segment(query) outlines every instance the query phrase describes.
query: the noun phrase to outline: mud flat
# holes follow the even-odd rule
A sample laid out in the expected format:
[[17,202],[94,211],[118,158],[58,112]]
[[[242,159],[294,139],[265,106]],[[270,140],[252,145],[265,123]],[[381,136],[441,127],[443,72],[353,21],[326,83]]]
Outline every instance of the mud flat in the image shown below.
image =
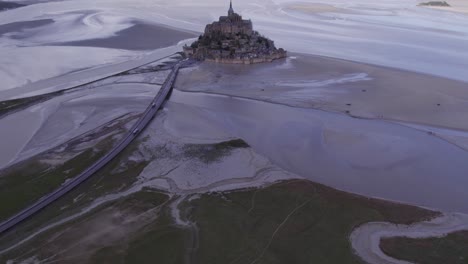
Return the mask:
[[[0,155],[0,168],[5,166],[11,162],[19,161],[56,146],[74,137],[91,130],[124,114],[143,111],[145,106],[159,89],[158,85],[142,84],[115,84],[102,87],[90,94],[87,89],[65,94],[39,104],[17,112],[0,119],[0,138],[4,151]],[[133,95],[132,100],[128,99],[129,94]],[[117,108],[116,104],[121,104]]]
[[[236,65],[220,65],[209,63],[204,63],[193,69],[184,69],[178,79],[176,86],[179,90],[203,92],[236,96],[282,104],[296,107],[317,109],[329,112],[336,112],[360,118],[396,121],[424,126],[426,132],[437,131],[437,134],[467,149],[466,139],[468,128],[465,118],[468,113],[468,98],[467,83],[407,71],[317,56],[301,54],[292,54],[289,58],[266,65],[255,65],[248,67]],[[450,129],[457,133],[449,133]]]
[[425,132],[383,120],[357,119],[346,115],[290,106],[229,95],[218,95],[201,92],[183,92],[175,90],[168,105],[168,118],[165,124],[166,130],[187,142],[204,140],[208,138],[231,137],[243,139],[257,152],[265,156],[285,170],[335,188],[372,197],[378,197],[448,211],[468,212],[468,208],[464,202],[468,197],[462,186],[468,184],[466,176],[468,153],[457,146]]
[[[138,66],[139,61],[144,61],[140,65],[163,58],[181,50],[182,44],[178,46],[180,41],[197,36],[194,32],[183,29],[179,29],[138,18],[130,18],[120,13],[84,10],[72,12],[68,10],[64,13],[21,20],[15,16],[0,22],[0,52],[4,55],[1,59],[0,76],[3,81],[0,91],[0,99],[9,99],[30,96],[32,92],[37,94],[41,93],[41,89],[58,90],[57,85],[63,85],[67,88],[101,78],[105,71],[110,75]],[[35,6],[40,9],[41,3]]]
[[303,2],[305,3],[298,3],[286,4],[284,9],[288,9],[294,11],[298,11],[307,13],[311,14],[326,13],[349,13],[353,12],[346,9],[331,5],[322,3],[307,3]]
[[159,90],[169,71],[170,65],[181,58],[177,55],[151,63],[141,68],[136,68],[131,72],[106,78],[67,90],[32,97],[0,102],[0,115],[5,115],[0,120],[0,133],[5,151],[0,154],[0,168],[33,156],[59,145],[70,139],[93,129],[120,116],[130,113],[140,113]]
[[17,2],[0,1],[0,11],[3,11],[11,9],[18,8],[24,6],[23,4],[15,3]]
[[16,22],[0,25],[0,37],[5,34],[12,33],[16,33],[20,32],[24,30],[31,29],[39,27],[50,24],[54,22],[52,19],[41,19],[43,20],[24,21],[20,22]]
[[151,50],[174,45],[184,39],[193,38],[197,36],[195,32],[178,30],[162,25],[142,23],[143,22],[135,22],[135,25],[121,31],[116,32],[114,36],[106,38],[91,39],[76,41],[57,43],[54,45],[67,46],[81,46],[98,47],[131,50]]

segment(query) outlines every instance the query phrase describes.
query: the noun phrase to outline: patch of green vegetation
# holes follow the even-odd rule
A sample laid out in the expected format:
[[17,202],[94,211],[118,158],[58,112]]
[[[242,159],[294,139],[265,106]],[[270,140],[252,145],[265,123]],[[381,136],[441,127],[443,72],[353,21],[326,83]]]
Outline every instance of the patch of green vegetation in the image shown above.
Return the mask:
[[127,161],[128,157],[137,149],[140,142],[138,140],[130,145],[115,158],[111,161],[102,169],[95,174],[91,179],[84,183],[82,188],[78,189],[75,195],[85,192],[87,194],[87,198],[79,201],[78,205],[85,204],[93,200],[98,197],[111,193],[120,191],[126,189],[134,183],[139,175],[147,165],[149,161]]
[[134,209],[138,208],[142,210],[139,211],[143,211],[147,209],[153,208],[162,204],[167,201],[169,197],[165,194],[153,189],[149,188],[143,188],[142,190],[124,198],[118,205],[120,209],[121,208],[130,207]]
[[[77,243],[73,238],[82,231],[86,234],[86,228],[89,223],[98,223],[102,216],[108,214],[112,214],[118,211],[135,217],[149,210],[167,203],[170,197],[166,194],[152,189],[144,189],[138,192],[122,198],[102,205],[89,213],[79,217],[63,225],[57,227],[40,235],[23,246],[17,248],[0,256],[0,263],[4,263],[9,259],[16,259],[19,255],[22,260],[35,256],[41,259],[53,257],[64,258],[68,260],[60,263],[122,263],[122,259],[127,253],[127,245],[132,239],[134,234],[130,234],[117,241],[114,246],[111,241],[109,246],[104,246],[101,248],[96,248],[96,252],[89,252],[89,256],[57,255],[57,247],[61,250],[66,249],[70,250]],[[54,237],[45,248],[43,245],[44,241],[52,237]],[[83,261],[89,257],[92,258],[88,261]],[[124,223],[122,228],[127,228]],[[13,235],[17,235],[16,231]],[[61,235],[56,236],[57,233]]]
[[[158,218],[127,238],[114,245],[96,248],[88,263],[187,263],[271,263],[361,263],[360,259],[353,254],[349,240],[349,235],[354,228],[364,223],[372,221],[385,221],[402,224],[408,224],[436,217],[438,213],[415,207],[354,195],[306,181],[288,181],[264,188],[245,190],[226,193],[211,193],[202,195],[199,199],[184,202],[180,207],[184,215],[198,227],[198,236],[194,235],[193,230],[177,227],[172,219],[169,206],[164,205]],[[123,190],[128,189],[148,163],[147,161],[131,161],[127,158],[138,150],[139,141],[133,143],[102,170],[86,182],[35,216],[33,221],[27,221],[3,238],[2,246],[10,240],[14,241],[36,230],[40,227],[76,213],[98,197]],[[0,262],[19,256],[31,256],[37,254],[38,243],[42,243],[55,234],[76,226],[109,207],[143,212],[156,207],[167,201],[168,196],[149,189],[145,189],[128,197],[102,205],[88,214],[42,234],[26,245],[0,257]],[[234,149],[250,147],[243,140],[233,140],[211,145],[190,145],[183,151],[208,163],[215,161],[228,154]],[[152,153],[157,155],[170,155],[164,145]],[[112,143],[100,142],[99,149],[106,149]],[[192,250],[194,236],[198,246]],[[32,168],[36,173],[38,168]],[[47,257],[51,255],[38,255]]]
[[105,264],[118,264],[125,263],[122,257],[123,251],[120,247],[116,246],[115,247],[109,246],[110,247],[105,247],[100,249],[92,255],[88,263]]
[[229,155],[234,149],[243,148],[247,148],[250,146],[246,142],[240,139],[233,140],[222,142],[215,144],[194,144],[186,145],[184,149],[185,156],[190,157],[196,158],[206,163],[211,163],[219,161],[223,157]]
[[194,255],[193,263],[270,263],[322,263],[361,263],[360,259],[352,253],[349,236],[354,228],[364,223],[372,221],[387,221],[395,223],[411,223],[434,217],[437,213],[407,205],[397,204],[346,193],[306,181],[290,181],[259,190],[241,191],[216,195],[206,194],[199,199],[186,203],[186,207],[191,208],[190,220],[196,223],[199,229],[199,248]]
[[[92,203],[97,198],[109,194],[118,192],[127,189],[136,181],[137,177],[149,162],[145,161],[137,162],[128,160],[128,157],[136,151],[141,141],[137,140],[131,144],[114,159],[92,177],[40,212],[35,214],[33,218],[23,222],[13,230],[3,235],[0,244],[1,249],[16,242],[42,227],[48,224],[51,224],[67,217],[75,214]],[[52,234],[57,231],[58,227],[44,233],[32,242],[35,243]],[[107,147],[111,147],[112,143],[105,140],[94,146],[102,150]],[[10,256],[22,255],[27,248],[19,247],[20,251],[12,252]],[[98,211],[106,207],[114,204],[114,202],[110,202],[92,211]],[[67,223],[66,226],[73,225],[79,218]],[[141,194],[137,194],[138,200],[145,200]]]
[[58,91],[60,92],[54,92],[46,94],[29,97],[26,98],[14,99],[0,102],[0,117],[2,117],[8,114],[28,107],[38,103],[46,101],[56,96],[60,95],[64,92],[62,91]]
[[394,258],[413,262],[421,264],[438,264],[442,263],[459,264],[468,264],[468,231],[463,231],[450,234],[448,236],[440,238],[412,239],[414,238],[400,237],[386,238],[381,240],[380,247],[384,253]]
[[[198,199],[188,200],[179,205],[183,215],[199,228],[195,236],[193,230],[176,226],[172,218],[169,203],[163,204],[169,199],[167,195],[147,189],[103,206],[117,208],[126,211],[144,212],[152,208],[162,205],[158,218],[147,224],[135,233],[128,235],[126,239],[102,248],[96,248],[88,263],[194,263],[298,263],[362,263],[360,259],[353,254],[349,240],[349,235],[356,226],[372,221],[388,221],[393,223],[406,224],[422,221],[439,215],[438,213],[416,207],[368,198],[343,192],[315,183],[297,180],[284,182],[260,189],[241,190],[227,193],[209,193],[201,195]],[[69,229],[104,210],[101,207],[79,220],[63,225],[59,230]],[[40,236],[36,241],[44,241],[58,230]],[[24,255],[23,251],[12,252],[10,257]],[[240,143],[231,142],[224,145],[232,146]],[[113,178],[109,177],[106,182]]]
[[[101,249],[94,254],[90,263],[139,263],[143,264],[148,263],[161,263],[168,264],[185,263],[186,256],[185,253],[191,235],[185,230],[174,225],[169,207],[164,207],[156,220],[146,226],[136,234],[131,235],[128,241],[112,248]],[[130,207],[134,209],[136,208],[140,211],[148,210],[164,203],[168,198],[168,196],[151,190],[147,190],[136,193],[122,201],[119,206],[121,208]]]
[[[104,155],[112,148],[116,141],[115,134],[123,133],[124,129],[119,122],[112,122],[85,135],[75,138],[60,146],[31,158],[13,165],[0,171],[0,187],[2,190],[0,193],[0,221],[5,219],[36,201],[45,195],[55,190],[68,179],[70,179],[76,176]],[[77,146],[88,139],[105,137],[94,145],[79,151],[73,150]],[[66,154],[77,155],[61,164],[50,164],[46,162],[40,162],[43,160],[54,159]],[[126,122],[136,117],[129,117],[123,116],[121,122]],[[74,196],[69,202],[73,204]],[[115,181],[114,184],[119,184],[122,182]],[[109,184],[109,188],[116,186]],[[68,206],[62,203],[61,207]],[[99,191],[105,191],[105,187]],[[61,211],[59,207],[57,210]]]
[[[49,152],[39,155],[28,161],[22,162],[1,172],[0,181],[8,181],[0,185],[2,189],[9,190],[6,192],[0,191],[0,195],[5,196],[8,200],[2,199],[1,214],[12,214],[28,205],[53,190],[65,180],[75,176],[106,153],[115,143],[115,135],[109,135],[95,145],[63,164],[55,167],[37,162],[43,158],[47,159]],[[133,182],[144,166],[135,161],[119,172],[115,173],[116,177],[112,180],[113,172],[120,166],[122,155],[111,162],[113,167],[106,167],[88,180],[57,201],[38,213],[32,218],[23,222],[13,230],[3,234],[0,244],[0,249],[20,240],[41,227],[67,217],[76,213],[99,196],[124,188]],[[104,136],[110,131],[117,131],[122,130],[121,123],[117,123],[87,135],[84,138],[92,138]],[[67,143],[66,151],[72,151],[74,145],[82,143],[81,137]],[[128,151],[133,151],[134,147],[130,146],[120,154],[129,155]],[[43,167],[47,174],[38,175],[39,170],[37,166]],[[32,182],[39,181],[44,184],[39,185],[29,184],[28,180]],[[54,157],[62,152],[55,153],[56,149],[51,151]],[[10,187],[16,185],[17,193]],[[44,236],[54,231],[53,230],[46,232]],[[36,167],[31,165],[36,163]],[[109,181],[104,184],[103,181]]]
[[420,3],[419,6],[435,6],[446,7],[450,7],[450,5],[445,1],[432,1],[428,2]]
[[4,220],[43,196],[53,191],[68,179],[77,175],[85,168],[94,162],[98,158],[104,154],[104,151],[96,153],[89,149],[88,150],[65,162],[62,166],[56,167],[40,163],[35,159],[29,160],[17,166],[9,168],[2,172],[0,179],[0,185],[2,189],[0,193],[0,220]]
[[185,263],[184,259],[187,257],[184,254],[188,238],[187,232],[172,224],[172,219],[166,214],[165,216],[161,217],[153,224],[152,224],[150,229],[146,230],[142,236],[131,241],[125,254],[123,259],[123,263],[137,263],[146,264],[159,263],[170,264]]

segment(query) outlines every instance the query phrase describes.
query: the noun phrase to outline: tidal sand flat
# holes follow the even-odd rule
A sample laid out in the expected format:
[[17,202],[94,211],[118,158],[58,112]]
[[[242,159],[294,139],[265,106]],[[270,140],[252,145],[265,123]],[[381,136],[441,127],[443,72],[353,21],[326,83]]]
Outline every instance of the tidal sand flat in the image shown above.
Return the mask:
[[286,4],[284,9],[288,9],[293,11],[297,11],[304,12],[312,14],[327,13],[344,13],[348,12],[350,13],[354,11],[349,11],[344,8],[342,8],[328,4],[320,3],[308,3],[302,2],[304,3],[296,3]]
[[[204,92],[248,98],[303,108],[309,108],[339,113],[360,118],[396,121],[429,126],[423,130],[431,131],[431,127],[445,128],[449,130],[438,129],[437,134],[442,136],[449,135],[451,130],[457,131],[454,135],[459,135],[460,144],[466,148],[466,137],[468,125],[465,121],[468,110],[466,106],[468,102],[467,83],[433,76],[384,67],[318,56],[291,53],[289,58],[269,64],[255,65],[248,67],[236,65],[221,65],[209,63],[203,63],[194,68],[184,69],[175,84],[178,90]],[[454,142],[458,142],[455,136]]]
[[40,27],[55,22],[51,19],[41,19],[43,20],[24,21],[20,22],[16,22],[0,25],[0,37],[2,37],[7,34],[11,37],[16,38],[21,38],[19,37],[15,37],[15,34],[17,34],[25,30]]
[[[4,138],[2,146],[4,151],[0,152],[0,168],[5,166],[11,162],[17,161],[31,156],[63,143],[70,139],[93,129],[125,114],[143,111],[147,104],[160,88],[156,85],[144,84],[112,84],[95,89],[91,95],[89,90],[85,89],[62,95],[47,101],[12,114],[0,120],[0,135]],[[130,95],[132,99],[128,100]]]
[[151,61],[142,68],[137,68],[130,72],[123,72],[119,75],[115,75],[71,89],[54,93],[3,102],[0,102],[0,114],[6,115],[0,121],[0,134],[6,139],[3,145],[5,150],[0,153],[0,168],[12,163],[31,157],[54,147],[91,130],[105,123],[130,113],[141,113],[151,99],[156,95],[169,72],[166,68],[172,64],[174,60],[180,59],[179,54],[162,60]]
[[19,3],[6,1],[0,1],[0,11],[3,11],[11,9],[18,8],[24,6],[24,5]]
[[[340,0],[331,2],[322,0],[311,3],[307,1],[300,4],[301,8],[317,9],[317,4],[331,5],[326,12],[315,13],[290,9],[298,4],[283,0],[274,2],[238,0],[235,7],[241,15],[254,21],[256,27],[264,34],[275,40],[277,45],[291,51],[328,56],[428,73],[464,81],[468,80],[463,69],[467,68],[466,42],[468,20],[467,16],[418,7],[415,1],[389,0],[378,2],[361,0],[349,1]],[[47,2],[7,11],[0,18],[0,24],[43,19],[53,19],[59,26],[48,32],[41,34],[40,44],[57,42],[80,41],[86,39],[106,38],[133,25],[130,21],[144,21],[150,24],[162,24],[181,29],[201,32],[206,24],[225,12],[225,4],[221,1],[207,0],[202,3],[185,0],[176,0],[172,5],[156,2],[126,0],[106,1],[83,0],[78,2],[72,1]],[[3,55],[0,64],[9,66],[0,69],[0,78],[5,82],[1,89],[14,88],[35,81],[48,78],[76,70],[138,56],[135,51],[128,53],[117,52],[113,49],[98,50],[87,47],[67,46],[65,50],[54,47],[51,51],[48,46],[26,47],[24,42],[17,45],[0,48]],[[48,10],[47,16],[38,17],[37,9]],[[41,64],[40,71],[34,66],[41,60],[47,62]],[[76,13],[89,14],[81,19],[76,18]],[[91,15],[89,6],[94,8]]]
[[135,22],[135,24],[129,28],[116,32],[113,37],[92,39],[58,43],[54,45],[69,46],[81,46],[98,47],[131,50],[152,50],[177,44],[181,40],[191,38],[198,36],[195,32],[176,30],[163,25],[150,24],[139,22]]
[[[49,90],[54,88],[54,81],[36,84],[40,81],[55,78],[61,79],[61,83],[70,87],[77,82],[74,78],[75,74],[88,70],[93,72],[80,75],[79,81],[84,82],[91,76],[99,77],[103,66],[115,66],[120,63],[126,63],[132,65],[131,60],[159,59],[181,50],[177,44],[184,39],[196,37],[196,33],[183,29],[178,29],[135,17],[130,17],[118,12],[83,9],[85,10],[67,10],[38,17],[34,16],[28,19],[12,15],[0,18],[0,47],[0,77],[3,81],[0,87],[0,92],[11,89],[21,87],[15,94],[24,97],[25,90],[37,92],[44,86]],[[175,46],[169,53],[163,50]],[[157,52],[165,54],[155,58]],[[67,74],[70,78],[62,77]]]
[[[404,126],[391,120],[400,118],[415,122],[450,126],[465,129],[460,116],[453,113],[466,111],[464,98],[464,83],[402,71],[324,58],[309,57],[305,60],[299,57],[267,65],[243,66],[202,64],[196,68],[182,71],[176,84],[177,89],[168,105],[169,117],[166,124],[169,131],[189,140],[204,140],[208,136],[216,137],[217,130],[244,140],[257,151],[284,169],[320,183],[351,192],[434,208],[446,211],[468,212],[468,208],[463,201],[467,199],[466,193],[461,187],[468,183],[465,174],[468,169],[466,162],[468,155],[462,148],[424,131]],[[436,102],[441,100],[452,110],[443,113]],[[345,111],[360,113],[364,118],[356,118]],[[405,117],[404,111],[416,112]],[[440,111],[440,118],[433,112]]]

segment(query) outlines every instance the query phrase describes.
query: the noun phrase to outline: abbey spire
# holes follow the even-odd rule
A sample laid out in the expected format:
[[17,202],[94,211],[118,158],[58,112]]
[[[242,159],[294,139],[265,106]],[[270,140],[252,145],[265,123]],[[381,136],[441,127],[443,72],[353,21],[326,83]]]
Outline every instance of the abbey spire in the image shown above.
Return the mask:
[[228,16],[230,16],[234,15],[234,11],[232,5],[232,0],[230,2],[230,7],[228,11]]

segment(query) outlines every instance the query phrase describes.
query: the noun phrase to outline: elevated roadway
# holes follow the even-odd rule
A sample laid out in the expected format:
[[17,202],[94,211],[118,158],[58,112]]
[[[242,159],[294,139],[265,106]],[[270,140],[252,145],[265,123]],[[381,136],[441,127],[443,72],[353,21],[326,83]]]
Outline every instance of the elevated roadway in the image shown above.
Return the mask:
[[36,202],[0,224],[0,234],[14,227],[23,221],[46,207],[75,188],[88,179],[107,164],[126,148],[150,122],[154,117],[158,110],[162,108],[165,101],[169,96],[172,89],[180,67],[187,62],[186,60],[176,63],[171,72],[157,94],[146,109],[143,114],[121,141],[106,154],[93,164],[82,172],[82,173],[61,185],[59,188],[36,201]]

